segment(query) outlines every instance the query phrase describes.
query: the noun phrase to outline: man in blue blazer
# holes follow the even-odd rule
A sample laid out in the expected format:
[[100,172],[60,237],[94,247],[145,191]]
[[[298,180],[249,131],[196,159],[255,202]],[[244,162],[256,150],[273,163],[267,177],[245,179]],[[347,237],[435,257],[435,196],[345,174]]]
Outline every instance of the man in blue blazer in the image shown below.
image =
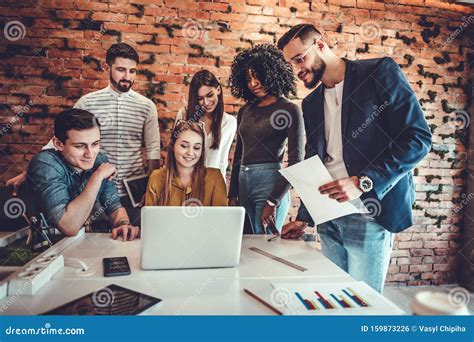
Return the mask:
[[[399,232],[413,225],[412,208],[415,198],[411,169],[429,152],[431,144],[431,134],[418,100],[397,64],[389,57],[368,60],[352,61],[338,57],[328,46],[322,34],[311,24],[301,24],[292,28],[279,39],[278,45],[283,51],[285,58],[293,67],[294,72],[307,88],[316,88],[302,101],[302,107],[306,133],[306,159],[318,155],[324,163],[334,180],[317,190],[340,202],[350,201],[357,206],[368,209],[370,213],[347,215],[318,225],[317,229],[321,239],[323,254],[356,279],[364,281],[378,291],[382,292],[389,263],[393,240],[393,233]],[[302,202],[296,221],[286,224],[282,231],[282,238],[295,238],[301,236],[307,224],[315,225]]]

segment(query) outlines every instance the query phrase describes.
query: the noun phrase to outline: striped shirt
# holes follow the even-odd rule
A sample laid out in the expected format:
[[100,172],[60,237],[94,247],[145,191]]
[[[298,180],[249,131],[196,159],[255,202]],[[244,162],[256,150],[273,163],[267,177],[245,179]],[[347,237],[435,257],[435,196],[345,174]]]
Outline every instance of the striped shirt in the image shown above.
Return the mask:
[[147,159],[160,159],[160,139],[156,106],[151,100],[139,94],[131,89],[124,93],[115,92],[110,85],[106,88],[83,95],[73,107],[86,110],[94,114],[98,119],[101,125],[101,152],[105,153],[110,163],[115,165],[117,169],[117,175],[115,182],[120,196],[126,196],[126,190],[122,180],[133,176],[145,174],[145,165],[142,156],[141,148],[144,144]]
[[145,145],[146,159],[160,159],[160,139],[156,106],[151,100],[131,89],[127,92],[121,93],[115,92],[110,85],[105,88],[85,95],[79,99],[74,107],[86,110],[94,114],[98,119],[101,125],[101,149],[107,156],[110,163],[116,165],[117,170],[116,184],[120,196],[127,194],[122,180],[132,176],[145,174],[145,166],[141,151],[141,145]]

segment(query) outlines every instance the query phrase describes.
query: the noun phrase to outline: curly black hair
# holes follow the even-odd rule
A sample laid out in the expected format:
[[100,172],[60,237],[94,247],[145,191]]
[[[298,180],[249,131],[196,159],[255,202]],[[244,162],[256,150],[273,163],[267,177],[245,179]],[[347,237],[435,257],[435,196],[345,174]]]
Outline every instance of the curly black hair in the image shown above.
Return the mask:
[[248,75],[249,70],[253,71],[268,95],[279,97],[283,96],[287,97],[291,94],[296,95],[296,80],[291,65],[285,61],[283,54],[277,47],[271,44],[261,44],[249,49],[243,50],[234,58],[231,69],[230,84],[232,96],[243,99],[247,102],[251,102],[255,100],[256,96],[252,94],[247,85]]

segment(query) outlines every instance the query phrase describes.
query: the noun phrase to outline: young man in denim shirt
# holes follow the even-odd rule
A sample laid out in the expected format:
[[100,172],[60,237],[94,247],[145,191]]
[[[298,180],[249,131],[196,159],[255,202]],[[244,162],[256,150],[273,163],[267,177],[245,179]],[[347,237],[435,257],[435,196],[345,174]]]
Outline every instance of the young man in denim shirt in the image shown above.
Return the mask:
[[75,236],[91,216],[96,216],[101,213],[93,213],[93,209],[97,207],[104,211],[113,227],[111,236],[115,239],[121,235],[123,240],[134,240],[139,234],[139,229],[131,225],[126,211],[122,206],[113,179],[116,174],[116,167],[109,163],[105,155],[99,152],[100,144],[100,126],[98,121],[91,112],[80,109],[69,109],[59,113],[54,122],[54,134],[53,143],[56,150],[52,149],[45,150],[37,154],[30,163],[28,169],[28,175],[40,209],[44,213],[49,224],[56,227],[67,236]]

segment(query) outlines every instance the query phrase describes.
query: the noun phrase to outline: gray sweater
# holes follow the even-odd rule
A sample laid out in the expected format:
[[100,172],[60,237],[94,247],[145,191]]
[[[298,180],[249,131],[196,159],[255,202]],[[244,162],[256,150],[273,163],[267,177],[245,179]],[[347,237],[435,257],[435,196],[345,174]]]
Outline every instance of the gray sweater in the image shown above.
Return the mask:
[[[274,103],[264,107],[258,107],[256,103],[246,104],[239,111],[237,119],[237,141],[234,155],[229,194],[229,198],[238,196],[238,187],[240,166],[254,164],[283,162],[286,143],[288,141],[288,164],[292,165],[302,161],[304,154],[304,126],[302,112],[299,106],[284,98],[280,98]],[[283,196],[290,188],[290,184],[280,175],[280,180],[275,186],[269,199],[278,203]]]

